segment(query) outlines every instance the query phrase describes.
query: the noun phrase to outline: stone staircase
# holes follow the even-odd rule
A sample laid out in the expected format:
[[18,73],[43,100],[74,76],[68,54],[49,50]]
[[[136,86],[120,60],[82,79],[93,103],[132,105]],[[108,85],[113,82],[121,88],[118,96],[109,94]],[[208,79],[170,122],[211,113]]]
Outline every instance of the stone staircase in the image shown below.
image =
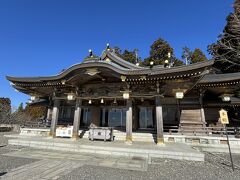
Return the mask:
[[[155,138],[156,140],[156,135],[155,133],[143,132],[133,132],[132,135],[133,141],[142,142],[154,142]],[[113,135],[115,136],[115,140],[126,140],[126,133],[124,132],[119,131],[115,130],[114,129]]]

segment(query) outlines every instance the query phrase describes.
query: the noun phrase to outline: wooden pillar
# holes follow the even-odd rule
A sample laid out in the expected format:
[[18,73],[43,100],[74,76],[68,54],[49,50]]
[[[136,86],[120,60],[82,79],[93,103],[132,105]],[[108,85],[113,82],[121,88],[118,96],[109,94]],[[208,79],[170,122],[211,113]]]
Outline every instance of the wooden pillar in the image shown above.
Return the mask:
[[132,143],[132,100],[128,99],[127,101],[127,105],[126,118],[126,142],[130,144]]
[[201,121],[203,122],[203,126],[206,127],[205,113],[204,111],[203,104],[203,93],[200,93],[200,99],[199,97],[200,104],[201,110],[200,108],[201,114]]
[[201,107],[201,118],[203,123],[204,121],[204,125],[206,121],[205,118],[205,114],[204,109],[205,108]]
[[47,114],[46,119],[49,120],[51,119],[52,112],[52,108],[50,107],[48,107],[47,112]]
[[162,144],[164,143],[163,130],[163,120],[162,107],[160,101],[160,97],[156,97],[156,114],[155,112],[156,118],[157,134],[157,144]]
[[50,132],[49,136],[54,137],[56,136],[56,128],[58,121],[59,111],[60,103],[60,99],[55,99],[54,102],[54,104],[52,112],[52,116],[51,125]]
[[138,120],[138,112],[136,104],[134,104],[133,107],[133,123],[132,127],[133,125],[133,130],[136,131],[137,131],[139,125],[137,124],[139,123]]
[[79,130],[81,115],[81,110],[82,100],[80,99],[76,99],[75,110],[74,114],[73,129],[72,138],[74,139],[78,139],[79,137]]

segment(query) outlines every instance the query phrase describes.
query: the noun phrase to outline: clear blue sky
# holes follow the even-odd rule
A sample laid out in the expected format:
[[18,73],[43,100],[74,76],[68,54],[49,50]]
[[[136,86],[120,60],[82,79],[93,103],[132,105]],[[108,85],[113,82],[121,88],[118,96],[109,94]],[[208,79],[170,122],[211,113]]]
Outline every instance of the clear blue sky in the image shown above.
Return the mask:
[[20,76],[38,76],[53,75],[68,67],[73,64],[81,62],[83,58],[87,55],[90,48],[99,55],[105,47],[106,43],[129,49],[139,48],[139,54],[142,58],[147,57],[149,52],[149,47],[153,41],[161,37],[168,41],[175,50],[175,55],[180,58],[183,45],[193,49],[198,47],[207,53],[207,45],[216,41],[217,37],[222,31],[226,23],[225,18],[232,10],[233,0],[119,0],[117,1],[109,0],[22,0],[0,0],[0,97],[10,97],[13,105],[18,106],[20,102],[27,102],[28,96],[14,91],[5,78],[5,75]]

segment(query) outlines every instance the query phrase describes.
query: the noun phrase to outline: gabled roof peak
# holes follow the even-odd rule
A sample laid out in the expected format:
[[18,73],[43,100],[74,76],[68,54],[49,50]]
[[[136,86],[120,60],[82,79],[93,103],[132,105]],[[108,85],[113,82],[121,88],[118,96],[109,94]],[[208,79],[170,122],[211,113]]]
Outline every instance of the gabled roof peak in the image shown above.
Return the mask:
[[108,58],[115,63],[128,69],[133,69],[131,70],[138,69],[150,69],[147,67],[141,67],[129,62],[128,61],[123,59],[116,54],[114,50],[115,49],[107,49],[103,51],[101,58],[102,60],[106,60],[106,58]]

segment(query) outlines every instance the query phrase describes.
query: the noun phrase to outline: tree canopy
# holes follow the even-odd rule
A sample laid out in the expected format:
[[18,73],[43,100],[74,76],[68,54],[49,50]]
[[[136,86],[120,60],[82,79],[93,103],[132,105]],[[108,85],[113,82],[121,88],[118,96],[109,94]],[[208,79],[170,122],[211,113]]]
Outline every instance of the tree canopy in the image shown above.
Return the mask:
[[208,60],[204,53],[203,53],[201,49],[197,48],[193,50],[195,51],[191,51],[190,48],[189,48],[185,46],[184,48],[183,46],[182,59],[185,60],[186,64],[186,65],[195,63],[204,61]]
[[174,54],[173,53],[173,49],[168,42],[162,39],[163,38],[158,38],[157,40],[153,42],[153,43],[150,47],[150,56],[144,59],[143,64],[145,65],[149,65],[151,60],[155,62],[153,63],[156,65],[162,65],[167,58],[168,60],[168,53]]
[[226,17],[227,23],[224,29],[222,34],[220,34],[216,43],[211,44],[208,48],[209,53],[211,54],[216,62],[216,66],[224,72],[240,72],[240,0],[236,0],[233,6],[235,10]]
[[[177,58],[174,54],[174,50],[170,45],[168,42],[161,38],[159,38],[155,41],[154,41],[150,47],[149,56],[147,57],[142,61],[141,62],[141,58],[138,58],[136,56],[138,50],[136,49],[132,50],[121,50],[121,48],[117,47],[117,46],[113,48],[116,54],[123,59],[131,63],[136,63],[138,59],[139,64],[143,66],[150,66],[150,61],[154,61],[154,65],[162,65],[164,64],[166,60],[168,60],[171,66],[179,66],[184,65],[183,61]],[[194,51],[191,51],[188,47],[184,47],[183,50],[182,58],[183,60],[187,60],[188,63],[186,65],[194,63],[208,60],[204,53],[198,48],[194,49]],[[169,52],[171,55],[170,59],[168,56]]]
[[9,118],[9,117],[11,113],[11,100],[8,98],[0,98],[0,122],[2,123],[6,123]]
[[190,62],[191,64],[204,61],[208,60],[204,53],[200,50],[202,49],[197,48],[191,53],[191,57]]
[[[149,66],[150,65],[150,61],[154,61],[154,65],[163,65],[166,59],[167,60],[173,65],[171,66],[178,66],[183,65],[183,62],[176,57],[174,55],[174,51],[172,47],[171,47],[169,43],[161,38],[158,38],[157,40],[153,42],[153,43],[150,47],[150,53],[149,57],[145,58],[143,62],[143,65]],[[169,59],[168,54],[169,52],[171,55],[171,57]]]
[[24,108],[24,112],[28,115],[29,115],[29,117],[33,120],[34,120],[44,117],[46,111],[46,107],[44,106],[37,105],[39,106],[26,105],[25,110]]
[[135,64],[137,62],[137,58],[139,59],[141,59],[137,57],[136,54],[138,50],[137,49],[131,50],[127,50],[126,48],[123,52],[119,47],[115,47],[112,49],[114,49],[116,54],[123,59],[131,63]]
[[23,103],[20,103],[20,104],[17,111],[20,112],[22,112],[24,110],[23,105]]
[[27,104],[25,108],[24,109],[23,103],[20,103],[19,107],[18,108],[15,112],[11,112],[11,100],[8,98],[0,98],[0,123],[5,123],[10,124],[14,123],[15,124],[23,124],[27,122],[37,121],[38,120],[43,117],[44,117],[46,111],[46,107],[45,106],[37,105],[39,106],[34,106]]

